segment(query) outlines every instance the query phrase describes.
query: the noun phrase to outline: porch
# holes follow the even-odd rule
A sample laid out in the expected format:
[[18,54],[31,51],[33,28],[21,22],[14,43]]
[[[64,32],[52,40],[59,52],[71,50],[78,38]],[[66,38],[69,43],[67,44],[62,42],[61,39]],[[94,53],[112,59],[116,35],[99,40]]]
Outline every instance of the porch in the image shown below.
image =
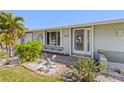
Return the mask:
[[42,40],[44,45],[43,51],[48,52],[62,54],[67,55],[80,57],[82,56],[93,57],[93,32],[92,27],[78,27],[80,28],[75,28],[61,29],[53,30],[55,29],[49,30],[44,30],[42,34],[43,36]]

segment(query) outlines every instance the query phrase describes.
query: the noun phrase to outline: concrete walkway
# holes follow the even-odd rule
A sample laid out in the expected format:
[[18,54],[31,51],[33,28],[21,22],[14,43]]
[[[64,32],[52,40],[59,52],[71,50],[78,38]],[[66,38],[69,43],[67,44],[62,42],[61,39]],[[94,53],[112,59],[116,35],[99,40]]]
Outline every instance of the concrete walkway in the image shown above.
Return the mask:
[[57,62],[63,63],[66,64],[73,64],[78,58],[79,57],[70,56],[62,55],[50,53],[46,53],[48,58],[52,59],[52,56],[55,55],[56,55],[56,57],[54,61]]

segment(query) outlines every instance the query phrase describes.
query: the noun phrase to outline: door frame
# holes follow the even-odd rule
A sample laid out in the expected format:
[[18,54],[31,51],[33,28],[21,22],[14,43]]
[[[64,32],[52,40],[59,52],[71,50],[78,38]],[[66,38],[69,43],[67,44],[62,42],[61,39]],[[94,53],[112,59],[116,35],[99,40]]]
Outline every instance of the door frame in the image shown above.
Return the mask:
[[[88,27],[84,28],[76,28],[72,30],[72,42],[73,40],[72,45],[72,53],[81,54],[88,55],[92,55],[92,28],[91,27]],[[75,31],[78,30],[82,30],[80,29],[84,29],[84,50],[83,51],[79,50],[75,50],[74,47],[75,43],[74,45],[75,41],[74,38],[75,40]],[[88,52],[87,49],[87,30],[90,30],[90,47],[89,45],[90,50]]]

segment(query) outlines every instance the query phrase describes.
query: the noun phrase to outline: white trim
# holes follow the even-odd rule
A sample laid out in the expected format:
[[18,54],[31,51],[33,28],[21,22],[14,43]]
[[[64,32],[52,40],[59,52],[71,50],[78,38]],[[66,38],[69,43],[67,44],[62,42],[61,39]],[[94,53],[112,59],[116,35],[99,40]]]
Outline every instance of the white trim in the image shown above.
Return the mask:
[[87,54],[87,28],[84,28],[84,54]]
[[[84,30],[84,41],[85,39],[85,28],[75,28],[77,29],[73,29],[73,51],[72,49],[73,53],[84,54],[85,54],[85,44],[84,45],[84,50],[80,51],[82,50],[76,50],[74,49],[75,37],[75,31],[78,30]],[[85,41],[83,42],[85,43]]]
[[[73,51],[72,49],[73,53],[75,53],[87,55],[92,55],[92,28],[90,27],[87,28],[79,28],[73,29],[73,34],[72,32],[73,36]],[[75,39],[74,41],[75,37],[75,32],[74,34],[75,30],[81,30],[79,29],[84,29],[84,50],[81,51],[80,49],[79,51],[74,49],[74,45]],[[89,49],[90,48],[88,52],[87,50],[88,46],[87,48],[87,41],[88,43],[87,38],[87,33],[88,35],[87,30],[91,31],[90,32],[90,45]]]
[[[89,49],[90,47],[89,51],[86,50],[86,53],[88,55],[92,55],[92,27],[88,28],[85,29],[90,31],[90,38],[89,36],[90,40],[90,46]],[[86,49],[88,48],[87,44],[88,43],[87,38],[87,37],[86,36],[86,45]],[[86,35],[87,36],[87,32],[86,30]]]
[[57,30],[46,30],[46,32],[59,32],[61,30],[59,29]]
[[72,42],[71,31],[71,27],[69,30],[69,54],[71,57],[72,49]]
[[[82,58],[80,57],[87,58],[91,57],[90,56],[89,54],[87,57],[86,56],[82,56],[81,54],[81,56],[77,55],[73,55],[75,54],[71,55],[73,57],[77,57]],[[89,56],[90,57],[88,57],[88,56]]]
[[91,26],[91,57],[94,58],[94,26]]

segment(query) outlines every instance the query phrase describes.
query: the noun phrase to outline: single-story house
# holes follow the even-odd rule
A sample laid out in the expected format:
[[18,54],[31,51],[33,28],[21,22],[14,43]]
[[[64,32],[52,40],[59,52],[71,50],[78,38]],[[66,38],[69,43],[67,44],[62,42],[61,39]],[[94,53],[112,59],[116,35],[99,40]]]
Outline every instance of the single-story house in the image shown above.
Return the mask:
[[124,19],[118,19],[114,20],[111,20],[99,21],[88,23],[81,24],[71,25],[56,27],[47,28],[39,29],[34,29],[26,31],[26,32],[23,39],[24,42],[30,41],[34,39],[37,39],[43,42],[44,47],[43,51],[51,52],[54,53],[58,53],[66,55],[75,56],[90,56],[95,59],[98,59],[98,50],[101,49],[105,50],[105,53],[106,55],[111,61],[124,62]]

